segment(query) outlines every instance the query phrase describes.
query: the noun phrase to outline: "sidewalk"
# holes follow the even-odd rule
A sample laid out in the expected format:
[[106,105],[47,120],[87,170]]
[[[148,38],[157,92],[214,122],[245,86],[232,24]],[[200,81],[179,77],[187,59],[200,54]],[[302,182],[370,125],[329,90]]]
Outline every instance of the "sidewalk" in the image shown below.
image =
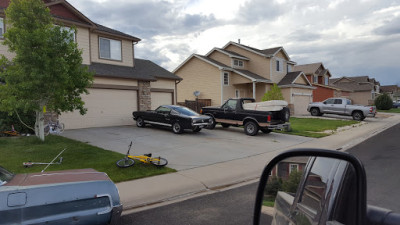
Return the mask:
[[[228,186],[258,179],[267,163],[276,155],[288,149],[274,151],[244,158],[197,168],[179,171],[175,173],[151,177],[119,183],[117,185],[122,203],[124,207],[124,211],[152,205],[190,196],[196,194],[219,189]],[[368,122],[361,126],[354,127],[337,133],[327,137],[312,140],[296,146],[296,148],[320,148],[344,151],[400,122],[400,114],[390,114],[394,116],[387,117],[382,113],[384,119]]]

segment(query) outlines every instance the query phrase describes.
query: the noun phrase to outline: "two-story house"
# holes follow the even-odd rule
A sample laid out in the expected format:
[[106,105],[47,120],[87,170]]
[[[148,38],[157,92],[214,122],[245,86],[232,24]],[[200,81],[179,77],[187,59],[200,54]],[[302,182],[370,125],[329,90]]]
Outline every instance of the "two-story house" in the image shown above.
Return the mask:
[[400,101],[400,87],[396,85],[384,85],[386,86],[381,86],[380,89],[381,93],[385,93],[389,95],[392,99],[392,100],[396,102]]
[[293,67],[296,63],[292,61],[286,52],[283,47],[270,48],[262,50],[234,42],[229,42],[222,48],[214,48],[205,55],[193,54],[189,57],[172,72],[183,79],[178,86],[178,102],[195,99],[194,92],[199,90],[200,94],[199,98],[207,99],[211,99],[212,105],[220,105],[229,98],[250,97],[260,101],[263,96],[271,87],[275,83],[281,88],[284,98],[288,102],[292,112],[296,114],[302,114],[307,113],[306,109],[309,102],[312,102],[312,92],[313,88],[303,72],[293,72]]
[[322,62],[307,64],[299,65],[294,65],[294,71],[300,71],[304,72],[306,76],[309,81],[316,89],[313,90],[313,101],[318,102],[323,101],[329,98],[336,97],[347,97],[350,95],[350,91],[345,89],[341,89],[337,87],[329,86],[329,80],[332,76],[329,70],[325,68]]
[[353,104],[373,105],[375,98],[379,95],[380,91],[380,83],[373,78],[369,78],[368,76],[359,76],[349,77],[343,76],[345,77],[330,79],[329,81],[329,85],[349,92],[348,98],[352,100]]
[[[60,114],[60,120],[65,124],[67,129],[108,126],[128,125],[133,124],[132,111],[152,109],[162,104],[174,104],[176,100],[176,83],[180,78],[150,61],[135,58],[135,45],[142,40],[136,37],[101,25],[92,21],[80,12],[65,0],[44,0],[57,25],[62,26],[68,29],[72,26],[76,27],[75,40],[82,51],[83,64],[88,66],[90,70],[94,72],[94,83],[88,90],[90,94],[81,96],[88,110],[86,115],[80,115],[78,111]],[[9,0],[0,0],[0,26],[1,38],[7,30],[4,11],[9,4]],[[0,45],[0,53],[9,58],[13,57],[5,45]]]

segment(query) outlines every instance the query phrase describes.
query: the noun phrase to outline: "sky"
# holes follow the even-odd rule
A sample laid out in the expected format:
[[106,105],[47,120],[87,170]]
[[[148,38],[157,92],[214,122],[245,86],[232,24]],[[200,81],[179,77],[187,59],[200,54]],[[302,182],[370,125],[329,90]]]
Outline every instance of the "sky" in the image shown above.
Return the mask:
[[215,47],[221,48],[230,41],[236,42],[260,49],[282,46],[297,65],[320,62],[330,71],[333,77],[352,76],[368,76],[377,80],[383,85],[400,85],[400,0],[238,0],[84,0],[66,0],[93,21],[142,39],[135,47],[135,57],[151,60],[171,72],[192,54],[204,55]]

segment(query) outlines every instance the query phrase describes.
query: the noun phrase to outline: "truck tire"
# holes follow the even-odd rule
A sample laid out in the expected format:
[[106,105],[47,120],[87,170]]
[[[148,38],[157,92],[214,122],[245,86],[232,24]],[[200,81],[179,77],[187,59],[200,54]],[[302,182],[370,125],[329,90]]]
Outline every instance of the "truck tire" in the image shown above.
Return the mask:
[[258,132],[259,128],[257,123],[256,125],[256,123],[252,121],[247,121],[249,122],[246,122],[244,126],[244,130],[245,134],[251,136],[255,136]]
[[284,107],[281,112],[281,119],[285,122],[289,122],[290,116],[290,109],[288,107]]
[[215,120],[212,116],[210,120],[211,122],[212,123],[205,128],[207,129],[214,129],[216,125],[216,124]]
[[365,118],[362,112],[358,111],[356,111],[352,113],[353,120],[359,121],[363,121]]
[[314,107],[315,108],[311,108],[310,113],[312,116],[320,116],[321,114],[319,109]]

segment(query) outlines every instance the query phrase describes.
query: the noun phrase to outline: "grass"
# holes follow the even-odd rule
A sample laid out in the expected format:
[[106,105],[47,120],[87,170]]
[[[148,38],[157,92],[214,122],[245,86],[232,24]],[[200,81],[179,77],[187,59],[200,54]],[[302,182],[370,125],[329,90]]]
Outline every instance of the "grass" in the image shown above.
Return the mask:
[[62,155],[64,161],[59,165],[50,165],[46,171],[64,170],[73,169],[92,168],[102,172],[106,172],[111,179],[115,182],[119,182],[167,173],[176,172],[175,170],[167,167],[159,168],[149,164],[144,164],[137,162],[132,167],[126,168],[118,168],[114,163],[125,155],[96,147],[84,143],[59,136],[48,135],[44,143],[35,137],[18,137],[8,138],[6,137],[0,138],[0,165],[5,168],[14,173],[26,173],[39,172],[47,165],[35,165],[29,168],[24,168],[22,163],[30,161],[35,162],[49,162],[61,152],[65,147],[66,149]]
[[263,200],[262,206],[263,204],[263,206],[274,207],[274,201],[271,201]]
[[291,117],[290,120],[292,131],[284,131],[280,133],[282,133],[303,136],[310,137],[319,138],[331,135],[333,133],[324,133],[324,131],[329,130],[333,131],[340,127],[347,126],[359,123],[358,121],[348,120],[333,120],[313,118],[301,118]]
[[394,113],[400,113],[400,108],[393,108],[389,110],[378,110],[378,112]]

